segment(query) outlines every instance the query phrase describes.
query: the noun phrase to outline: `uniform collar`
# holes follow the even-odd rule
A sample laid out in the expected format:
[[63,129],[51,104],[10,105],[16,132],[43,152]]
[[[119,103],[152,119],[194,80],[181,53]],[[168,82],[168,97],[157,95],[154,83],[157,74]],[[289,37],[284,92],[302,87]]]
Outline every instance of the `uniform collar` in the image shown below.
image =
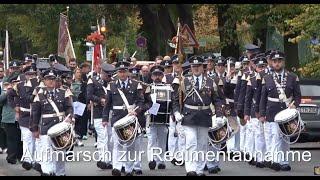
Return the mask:
[[217,73],[217,75],[219,78],[224,77],[226,76],[226,72],[221,73],[223,74]]
[[128,77],[125,81],[121,81],[119,78],[118,81],[119,85],[122,86],[122,82],[124,82],[126,86],[127,86],[129,82],[129,78]]
[[199,76],[192,75],[192,76],[194,80],[195,82],[198,77],[199,81],[201,81],[203,79],[203,75],[202,74]]
[[280,76],[284,76],[284,72],[285,72],[283,68],[282,70],[279,74],[279,72],[275,72],[277,76],[282,75]]
[[209,76],[211,72],[211,75],[214,75],[215,73],[215,71],[213,70],[209,71],[207,71],[207,73]]

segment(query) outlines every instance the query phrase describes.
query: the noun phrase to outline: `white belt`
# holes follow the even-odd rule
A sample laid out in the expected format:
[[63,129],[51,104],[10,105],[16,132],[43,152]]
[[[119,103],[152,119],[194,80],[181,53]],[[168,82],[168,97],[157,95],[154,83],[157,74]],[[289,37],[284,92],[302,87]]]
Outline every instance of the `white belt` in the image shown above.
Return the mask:
[[283,103],[281,102],[290,103],[291,102],[293,98],[292,97],[288,98],[285,100],[281,100],[278,98],[276,98],[268,97],[268,101],[275,102],[279,102]]
[[31,109],[27,109],[27,108],[20,107],[20,111],[25,112],[31,112]]
[[[127,109],[125,105],[121,106],[113,106],[113,109],[116,110],[126,110]],[[129,105],[130,110],[131,109],[134,109],[135,107],[135,105]]]
[[66,113],[62,112],[57,115],[56,113],[50,114],[44,114],[40,117],[44,118],[48,118],[59,117],[66,115],[64,114]]
[[234,99],[225,98],[227,99],[225,100],[229,103],[234,103]]
[[203,110],[210,109],[210,106],[195,106],[186,104],[183,106],[189,109],[196,110]]

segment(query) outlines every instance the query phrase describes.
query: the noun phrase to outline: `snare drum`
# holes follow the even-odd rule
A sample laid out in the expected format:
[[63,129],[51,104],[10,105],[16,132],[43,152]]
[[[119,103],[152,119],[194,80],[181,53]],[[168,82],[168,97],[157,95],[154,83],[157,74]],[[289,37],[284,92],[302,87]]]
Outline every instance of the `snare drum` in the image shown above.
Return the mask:
[[137,117],[133,115],[130,115],[126,116],[114,123],[113,127],[117,135],[120,142],[125,143],[130,142],[128,141],[134,140],[136,136],[137,136],[140,129],[140,128]]
[[232,133],[232,131],[228,124],[228,121],[226,117],[224,117],[223,116],[222,121],[217,122],[217,120],[216,116],[213,116],[212,119],[212,127],[209,128],[208,135],[210,142],[215,145],[220,145],[224,143],[231,137]]
[[72,147],[75,142],[75,137],[72,125],[69,123],[65,122],[61,122],[53,126],[49,129],[47,134],[49,136],[52,143],[51,143],[54,150],[68,150]]
[[300,134],[304,128],[304,122],[301,120],[299,111],[296,109],[285,109],[276,114],[274,121],[277,123],[278,123],[280,131],[284,136],[289,137],[295,136]]

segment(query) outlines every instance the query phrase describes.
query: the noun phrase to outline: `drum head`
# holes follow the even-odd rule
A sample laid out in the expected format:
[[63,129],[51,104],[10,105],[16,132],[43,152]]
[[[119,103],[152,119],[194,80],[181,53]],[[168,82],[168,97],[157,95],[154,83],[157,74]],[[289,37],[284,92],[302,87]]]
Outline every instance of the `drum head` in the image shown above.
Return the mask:
[[228,138],[228,129],[226,123],[225,125],[219,128],[215,129],[210,128],[208,132],[208,135],[210,139],[213,143],[221,143],[225,142]]
[[298,117],[299,113],[297,109],[287,109],[283,110],[276,114],[274,121],[278,123],[284,123],[289,121]]
[[120,119],[114,123],[113,127],[116,128],[120,128],[128,125],[135,122],[137,117],[133,115],[128,116],[130,115],[126,116]]
[[226,125],[227,121],[227,118],[225,117],[220,118],[216,118],[216,116],[215,114],[212,118],[212,127],[209,129],[215,130],[220,128]]
[[67,131],[71,128],[71,124],[66,122],[61,122],[53,126],[49,129],[47,134],[49,135],[47,136],[55,136]]

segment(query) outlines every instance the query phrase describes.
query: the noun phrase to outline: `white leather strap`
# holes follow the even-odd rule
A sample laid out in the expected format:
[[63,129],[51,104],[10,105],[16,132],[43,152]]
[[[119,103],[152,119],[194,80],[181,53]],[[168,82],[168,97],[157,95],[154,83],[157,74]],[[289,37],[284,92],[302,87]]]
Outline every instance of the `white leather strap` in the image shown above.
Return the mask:
[[118,87],[118,91],[125,105],[129,112],[130,106],[126,97],[124,93],[123,94],[123,90],[122,92]]

